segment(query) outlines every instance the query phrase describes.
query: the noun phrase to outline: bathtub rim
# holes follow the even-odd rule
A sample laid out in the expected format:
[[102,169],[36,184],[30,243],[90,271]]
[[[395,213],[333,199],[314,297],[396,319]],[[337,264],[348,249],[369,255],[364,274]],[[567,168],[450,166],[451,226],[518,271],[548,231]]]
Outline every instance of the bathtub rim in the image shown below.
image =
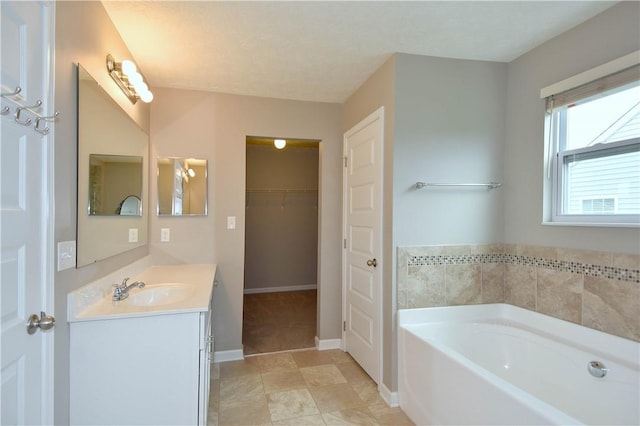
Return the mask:
[[494,320],[506,321],[509,325],[516,326],[524,330],[535,333],[564,345],[570,345],[598,356],[609,358],[632,369],[640,370],[640,343],[632,340],[610,334],[561,319],[508,304],[502,303],[494,304],[466,305],[423,308],[398,309],[398,331],[405,326],[430,323],[450,322],[463,323],[479,323]]

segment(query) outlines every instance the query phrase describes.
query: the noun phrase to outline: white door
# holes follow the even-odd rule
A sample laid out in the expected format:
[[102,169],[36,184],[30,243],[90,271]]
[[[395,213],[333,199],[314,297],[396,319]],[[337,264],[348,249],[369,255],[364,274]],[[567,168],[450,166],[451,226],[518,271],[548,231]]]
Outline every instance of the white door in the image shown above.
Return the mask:
[[[1,290],[0,295],[1,337],[1,381],[0,420],[2,425],[27,424],[53,424],[53,333],[37,330],[31,335],[27,330],[27,321],[32,314],[41,315],[41,310],[51,314],[53,305],[51,259],[52,191],[52,136],[40,134],[34,130],[35,116],[24,109],[19,117],[26,125],[17,123],[14,114],[18,106],[3,95],[2,102],[0,159],[1,163],[0,179]],[[42,100],[42,108],[36,111],[45,115],[51,112],[52,100],[50,50],[52,46],[53,4],[45,2],[11,2],[1,1],[1,37],[0,88],[3,94],[13,92],[18,85],[22,89],[18,97],[10,96],[24,106],[34,105],[38,100]],[[52,129],[51,123],[45,124]]]
[[344,260],[343,264],[344,318],[344,339],[345,349],[356,360],[375,382],[379,383],[381,376],[381,331],[382,235],[382,180],[383,108],[380,108],[345,134],[344,139],[345,166],[344,179]]

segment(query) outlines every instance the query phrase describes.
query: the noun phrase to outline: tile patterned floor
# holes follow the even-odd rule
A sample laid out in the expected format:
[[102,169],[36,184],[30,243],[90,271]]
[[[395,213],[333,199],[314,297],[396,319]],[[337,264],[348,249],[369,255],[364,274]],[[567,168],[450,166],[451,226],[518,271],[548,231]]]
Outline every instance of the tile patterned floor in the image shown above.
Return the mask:
[[390,408],[379,396],[376,385],[351,357],[340,350],[319,351],[315,350],[306,350],[251,356],[242,361],[233,361],[212,365],[211,397],[209,405],[208,426],[253,425],[413,425],[410,419],[398,408]]
[[305,348],[311,348],[315,347],[316,323],[316,290],[252,294],[244,295],[243,318],[243,343],[245,355],[276,352],[280,351]]

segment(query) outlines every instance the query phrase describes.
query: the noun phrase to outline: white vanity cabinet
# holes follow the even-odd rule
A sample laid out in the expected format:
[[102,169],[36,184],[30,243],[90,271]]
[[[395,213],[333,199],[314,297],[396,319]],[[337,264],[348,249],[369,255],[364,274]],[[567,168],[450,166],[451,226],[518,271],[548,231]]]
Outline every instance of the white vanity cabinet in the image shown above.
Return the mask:
[[[212,279],[207,301],[197,308],[180,306],[125,314],[120,313],[104,314],[106,307],[100,308],[101,315],[91,316],[91,309],[98,313],[98,308],[93,307],[87,310],[88,314],[75,315],[70,322],[70,421],[72,425],[106,424],[115,425],[206,425],[210,375],[210,363],[213,356],[213,337],[211,333],[211,311],[213,284]],[[126,310],[125,301],[111,303],[114,310]],[[137,289],[131,289],[132,296]]]

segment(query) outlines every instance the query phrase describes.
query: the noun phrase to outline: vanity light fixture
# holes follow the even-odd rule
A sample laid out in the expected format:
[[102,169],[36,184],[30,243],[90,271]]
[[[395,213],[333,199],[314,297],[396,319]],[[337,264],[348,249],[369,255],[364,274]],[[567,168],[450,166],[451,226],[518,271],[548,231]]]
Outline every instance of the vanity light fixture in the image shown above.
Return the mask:
[[277,149],[281,150],[282,149],[286,146],[286,140],[282,139],[275,139],[274,141],[274,145]]
[[121,62],[116,62],[112,55],[108,54],[106,58],[106,66],[109,74],[131,102],[135,104],[139,99],[146,103],[153,101],[153,95],[146,84],[142,75],[138,72],[135,64],[129,60],[124,60]]

